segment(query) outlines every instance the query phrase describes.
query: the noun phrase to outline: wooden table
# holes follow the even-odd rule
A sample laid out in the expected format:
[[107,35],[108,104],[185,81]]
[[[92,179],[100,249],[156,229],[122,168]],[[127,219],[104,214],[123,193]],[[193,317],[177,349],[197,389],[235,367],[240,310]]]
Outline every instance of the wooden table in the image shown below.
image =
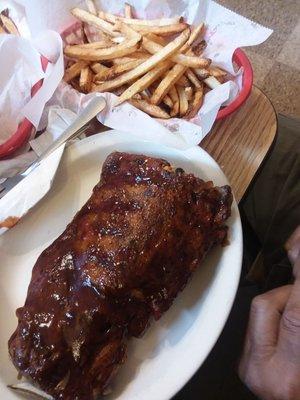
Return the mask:
[[251,95],[240,109],[230,116],[216,123],[210,134],[201,142],[201,147],[205,149],[218,163],[229,180],[233,189],[236,199],[239,203],[272,144],[276,134],[277,128],[277,119],[275,111],[270,101],[263,92],[254,86]]

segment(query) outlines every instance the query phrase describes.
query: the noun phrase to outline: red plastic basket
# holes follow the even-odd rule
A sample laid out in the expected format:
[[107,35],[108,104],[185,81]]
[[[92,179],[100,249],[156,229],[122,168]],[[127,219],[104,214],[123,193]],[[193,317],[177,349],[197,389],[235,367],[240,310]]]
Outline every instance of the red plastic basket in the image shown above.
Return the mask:
[[233,55],[233,61],[239,68],[243,66],[243,71],[242,88],[237,97],[228,105],[220,109],[217,115],[216,120],[220,120],[230,115],[238,109],[246,101],[250,94],[252,89],[253,81],[253,72],[251,64],[247,56],[242,50],[238,48],[235,51]]
[[[238,109],[246,100],[250,95],[253,83],[253,72],[251,64],[245,53],[240,49],[236,49],[233,55],[233,62],[239,67],[243,67],[243,73],[242,88],[236,99],[227,106],[220,109],[217,115],[217,120],[220,120],[230,115]],[[12,155],[15,151],[21,147],[29,140],[32,130],[34,127],[30,121],[25,118],[23,122],[19,126],[17,130],[7,141],[0,145],[0,158],[6,158]],[[31,96],[33,97],[41,87],[43,83],[43,80],[39,80],[33,87],[31,91]],[[42,69],[45,71],[49,62],[45,57],[41,56]],[[62,33],[66,34],[74,29],[73,25]]]
[[[0,145],[0,158],[4,158],[8,157],[25,144],[29,140],[32,130],[34,127],[29,120],[25,118],[20,124],[16,132],[5,142]],[[43,83],[43,79],[39,80],[32,88],[31,93],[32,98],[41,87]],[[41,62],[43,70],[45,71],[47,67],[49,61],[43,56],[41,56]]]

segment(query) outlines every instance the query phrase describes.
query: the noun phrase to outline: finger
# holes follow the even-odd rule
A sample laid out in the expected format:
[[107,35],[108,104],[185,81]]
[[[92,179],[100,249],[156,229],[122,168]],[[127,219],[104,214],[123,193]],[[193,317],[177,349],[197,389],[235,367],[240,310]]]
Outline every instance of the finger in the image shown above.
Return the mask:
[[286,357],[286,359],[293,363],[300,365],[300,277],[298,273],[298,278],[296,278],[295,282],[283,313],[280,324],[280,329],[278,341],[278,349],[277,351],[281,353],[282,357]]
[[242,380],[245,380],[248,374],[248,370],[253,360],[256,364],[267,360],[274,354],[276,346],[282,313],[290,295],[291,291],[291,284],[268,292],[262,295],[255,297],[252,302],[247,332],[242,356],[240,362],[238,372]]
[[299,225],[288,240],[285,245],[289,258],[293,265],[296,261],[300,259],[300,225]]
[[256,297],[252,302],[248,329],[250,342],[254,344],[257,348],[270,347],[275,347],[277,343],[279,329],[282,313],[286,305],[291,292],[292,285],[288,285],[270,291]]

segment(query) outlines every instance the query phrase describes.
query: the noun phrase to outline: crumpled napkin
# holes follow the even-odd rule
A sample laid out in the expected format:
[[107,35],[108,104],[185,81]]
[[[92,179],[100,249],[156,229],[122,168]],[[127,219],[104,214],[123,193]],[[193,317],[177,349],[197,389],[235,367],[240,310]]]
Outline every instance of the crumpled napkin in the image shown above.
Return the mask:
[[[0,57],[1,61],[0,78],[0,144],[5,143],[17,130],[20,123],[26,118],[37,128],[46,104],[53,94],[62,78],[64,71],[62,44],[61,36],[56,32],[49,30],[42,32],[32,39],[29,34],[29,30],[26,25],[25,10],[13,1],[0,1],[0,11],[7,8],[19,30],[25,37],[6,34],[0,34]],[[20,149],[13,159],[7,160],[0,160],[0,179],[12,176],[32,160],[33,155],[27,155],[29,144]],[[42,87],[35,96],[31,99],[31,89],[40,79],[44,79]],[[47,58],[49,62],[46,71],[42,70],[41,55]]]
[[3,35],[0,35],[0,55],[1,63],[0,86],[0,124],[1,128],[0,135],[0,144],[4,143],[17,129],[19,124],[24,118],[23,108],[31,100],[31,89],[34,84],[41,79],[43,79],[45,75],[41,67],[41,62],[40,55],[27,39],[12,35]]

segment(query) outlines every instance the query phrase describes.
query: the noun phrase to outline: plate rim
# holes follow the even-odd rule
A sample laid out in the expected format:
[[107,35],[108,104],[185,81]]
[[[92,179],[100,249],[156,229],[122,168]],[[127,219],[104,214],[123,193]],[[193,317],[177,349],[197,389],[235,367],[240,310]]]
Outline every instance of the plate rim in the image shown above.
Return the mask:
[[[226,302],[218,319],[218,323],[211,336],[209,344],[205,348],[205,357],[195,357],[186,365],[185,374],[181,373],[172,384],[160,389],[160,396],[155,400],[166,400],[170,399],[179,392],[198,370],[210,353],[213,347],[217,341],[224,327],[230,313],[236,294],[241,273],[243,249],[242,230],[240,216],[237,204],[235,199],[233,199],[232,211],[234,209],[236,218],[234,222],[237,233],[236,241],[238,239],[237,248],[238,252],[236,265],[239,265],[239,269],[232,275],[231,290],[227,295]],[[169,150],[182,154],[190,161],[194,162],[197,157],[197,163],[201,163],[201,155],[205,155],[211,164],[217,169],[223,180],[230,184],[226,176],[218,164],[205,150],[198,146],[194,146],[187,149],[181,149],[175,148],[155,142],[140,138],[135,135],[124,134],[120,135],[121,130],[108,130],[75,142],[66,148],[63,158],[65,163],[70,161],[75,157],[79,155],[85,146],[93,150],[92,142],[96,141],[100,147],[110,145],[134,142],[135,146],[138,142],[146,144],[158,145]],[[47,197],[43,201],[47,202]],[[0,387],[3,385],[0,382]]]

